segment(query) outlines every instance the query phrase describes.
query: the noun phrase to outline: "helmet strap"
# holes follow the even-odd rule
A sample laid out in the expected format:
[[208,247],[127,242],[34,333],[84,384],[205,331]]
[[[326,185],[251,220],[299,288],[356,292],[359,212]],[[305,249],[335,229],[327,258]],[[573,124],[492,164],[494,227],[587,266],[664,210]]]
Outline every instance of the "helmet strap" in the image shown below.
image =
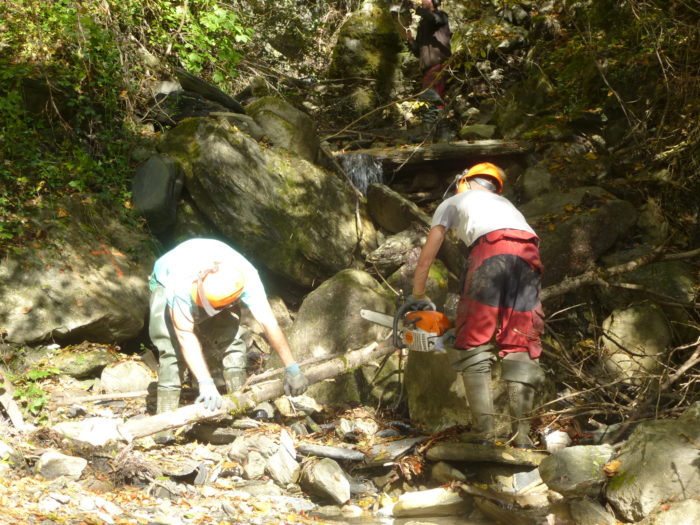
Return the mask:
[[462,176],[462,174],[457,174],[452,181],[443,194],[442,199],[443,201],[449,193],[454,189],[452,188],[456,189],[457,185],[460,180]]
[[472,177],[471,179],[481,186],[491,191],[496,192],[497,192],[497,186],[489,180],[485,178],[481,177]]
[[198,276],[197,287],[197,292],[201,302],[203,308],[208,316],[213,316],[217,314],[218,310],[212,306],[205,293],[203,285],[203,281],[207,274],[211,273],[213,269],[208,269],[199,272]]

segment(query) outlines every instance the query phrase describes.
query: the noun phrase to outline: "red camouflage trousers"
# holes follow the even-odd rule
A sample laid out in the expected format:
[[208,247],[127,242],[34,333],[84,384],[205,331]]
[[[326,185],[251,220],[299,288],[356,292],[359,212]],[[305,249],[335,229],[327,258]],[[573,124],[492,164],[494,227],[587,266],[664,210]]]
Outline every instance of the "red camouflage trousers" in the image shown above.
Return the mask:
[[446,81],[443,72],[445,66],[441,63],[430,68],[423,73],[422,84],[422,89],[431,88],[442,98],[444,98],[446,87]]
[[544,330],[544,316],[539,296],[543,266],[540,260],[537,237],[528,232],[504,229],[492,232],[481,237],[472,248],[467,261],[467,271],[456,317],[456,347],[464,349],[487,344],[494,338],[500,349],[499,356],[504,357],[507,353],[528,352],[531,359],[539,358],[542,351],[540,337]]

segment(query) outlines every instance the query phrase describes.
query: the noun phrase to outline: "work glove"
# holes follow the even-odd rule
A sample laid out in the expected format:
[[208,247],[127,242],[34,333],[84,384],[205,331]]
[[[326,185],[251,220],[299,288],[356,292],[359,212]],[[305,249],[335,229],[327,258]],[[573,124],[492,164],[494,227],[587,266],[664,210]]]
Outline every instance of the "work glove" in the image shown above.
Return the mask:
[[408,296],[402,308],[403,312],[411,311],[436,310],[436,306],[426,294],[417,295],[413,294]]
[[217,410],[222,407],[223,399],[216,387],[212,378],[208,378],[198,382],[199,386],[199,396],[196,398],[195,403],[203,402],[205,409],[213,411]]
[[291,365],[285,367],[284,390],[285,394],[289,396],[297,396],[305,392],[309,385],[309,381],[305,376],[296,362]]

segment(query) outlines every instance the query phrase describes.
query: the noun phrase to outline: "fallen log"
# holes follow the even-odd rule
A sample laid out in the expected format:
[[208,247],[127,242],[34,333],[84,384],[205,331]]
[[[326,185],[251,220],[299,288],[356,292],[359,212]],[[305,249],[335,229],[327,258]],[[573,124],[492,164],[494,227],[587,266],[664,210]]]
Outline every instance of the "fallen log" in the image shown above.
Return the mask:
[[[244,413],[264,401],[275,399],[284,395],[282,379],[252,385],[249,390],[225,396],[223,405],[219,410],[213,411],[206,410],[202,404],[195,404],[182,407],[177,410],[138,419],[131,419],[117,425],[115,434],[109,439],[129,442],[133,440],[200,421]],[[355,369],[394,351],[391,342],[375,343],[361,349],[352,351],[323,363],[305,369],[304,373],[311,384],[332,378]]]
[[470,159],[474,160],[488,157],[522,155],[532,150],[532,144],[525,141],[491,139],[483,140],[425,143],[418,145],[405,145],[398,147],[388,147],[361,149],[350,151],[333,153],[337,158],[348,155],[366,154],[381,162],[385,173],[394,173],[405,167],[420,169],[427,167],[436,162],[440,162],[442,167],[450,165],[463,169]]

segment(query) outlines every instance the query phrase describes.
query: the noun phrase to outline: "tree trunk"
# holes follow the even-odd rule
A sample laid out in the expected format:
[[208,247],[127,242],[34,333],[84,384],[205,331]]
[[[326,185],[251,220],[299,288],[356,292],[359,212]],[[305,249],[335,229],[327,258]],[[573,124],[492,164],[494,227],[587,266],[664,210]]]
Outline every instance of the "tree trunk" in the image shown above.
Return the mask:
[[[118,425],[119,435],[113,438],[129,442],[135,439],[151,435],[161,431],[175,428],[199,421],[216,418],[229,414],[240,414],[250,410],[262,402],[278,398],[284,395],[282,379],[252,385],[248,391],[227,395],[220,410],[212,411],[206,410],[202,404],[189,405],[173,411],[139,419],[132,419]],[[368,363],[394,351],[393,347],[388,341],[380,344],[374,343],[362,349],[352,351],[323,363],[308,368],[304,373],[311,384],[349,372],[364,364]]]

